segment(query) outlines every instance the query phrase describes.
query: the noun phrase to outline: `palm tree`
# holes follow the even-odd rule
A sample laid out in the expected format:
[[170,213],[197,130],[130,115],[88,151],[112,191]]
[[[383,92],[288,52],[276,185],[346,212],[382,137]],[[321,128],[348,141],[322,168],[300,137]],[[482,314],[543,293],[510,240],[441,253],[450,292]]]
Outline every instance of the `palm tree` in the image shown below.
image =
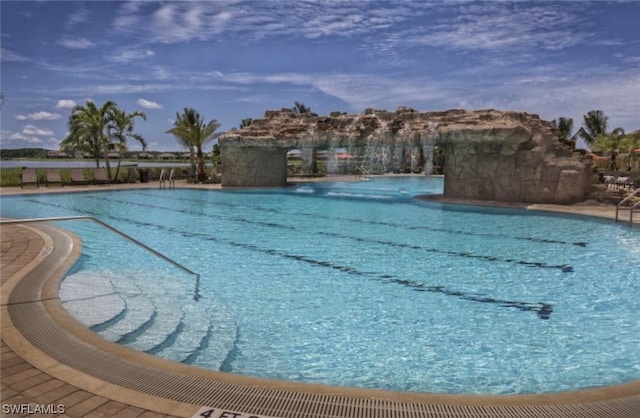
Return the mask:
[[588,145],[591,145],[595,140],[598,135],[607,135],[607,127],[608,117],[600,110],[593,110],[584,115],[584,120],[583,127],[580,128],[576,135],[580,136]]
[[107,128],[109,137],[117,142],[109,144],[118,150],[118,162],[116,170],[115,177],[117,179],[119,175],[120,166],[122,155],[127,149],[126,143],[128,138],[131,138],[137,141],[146,151],[147,141],[140,135],[133,132],[136,117],[140,117],[146,121],[146,115],[140,111],[134,111],[133,113],[127,114],[123,109],[115,109],[111,115],[111,119]]
[[628,152],[628,166],[633,168],[638,154],[636,150],[640,150],[640,130],[637,130],[625,136],[621,142],[621,148],[624,152]]
[[[206,171],[203,150],[202,152],[203,145],[217,137],[216,131],[221,125],[214,119],[205,124],[203,117],[198,112],[191,108],[184,108],[183,114],[176,114],[176,119],[174,122],[174,127],[168,130],[167,133],[173,134],[181,145],[188,147],[191,153],[192,168],[195,168],[198,181],[202,182],[206,180]],[[194,163],[193,157],[195,149],[197,163]]]
[[621,147],[622,141],[626,135],[623,128],[617,128],[609,133],[599,134],[597,135],[592,143],[595,151],[600,152],[608,153],[610,157],[610,163],[607,171],[616,172],[618,169],[616,159]]
[[306,107],[303,103],[296,101],[295,100],[293,109],[291,110],[297,115],[304,115],[309,114],[311,113],[311,109],[310,107]]
[[570,118],[561,117],[556,120],[553,120],[552,123],[557,130],[560,136],[561,140],[566,141],[575,138],[571,137],[571,133],[573,130],[573,120],[574,119]]
[[116,103],[112,101],[105,102],[99,109],[93,101],[87,101],[86,106],[76,105],[72,110],[68,120],[69,132],[68,136],[64,138],[60,145],[63,150],[72,151],[78,150],[91,153],[94,157],[96,162],[96,168],[99,168],[100,160],[101,156],[104,155],[107,171],[110,177],[110,167],[108,155],[110,145],[110,141],[108,133],[108,126],[118,108]]

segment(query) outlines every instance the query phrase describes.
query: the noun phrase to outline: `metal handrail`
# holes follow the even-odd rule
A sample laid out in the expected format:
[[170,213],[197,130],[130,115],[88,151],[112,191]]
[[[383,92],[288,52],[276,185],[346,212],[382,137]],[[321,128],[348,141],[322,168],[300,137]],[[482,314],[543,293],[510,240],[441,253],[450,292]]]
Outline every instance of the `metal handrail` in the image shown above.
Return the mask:
[[[630,222],[632,228],[633,226],[633,214],[634,210],[639,210],[640,212],[640,201],[639,201],[633,205],[630,209]],[[639,191],[640,189],[640,188],[638,189]]]
[[[632,193],[626,197],[616,205],[616,211],[615,220],[618,221],[619,215],[619,211],[622,205],[631,199],[636,195],[640,193],[640,188],[638,188]],[[633,210],[639,204],[635,204],[630,210],[631,214],[630,217],[632,220],[632,216]]]
[[196,273],[179,263],[173,260],[165,255],[130,236],[95,217],[89,216],[69,216],[65,217],[34,218],[30,219],[0,220],[0,225],[9,224],[31,223],[40,222],[51,222],[75,220],[90,220],[108,229],[126,239],[143,248],[164,260],[184,271],[195,276],[196,276],[196,283],[194,297],[196,301],[200,299],[200,274]]
[[[366,178],[364,179],[368,179],[370,175],[368,170],[361,165],[362,166],[358,166],[358,171]],[[356,178],[357,179],[361,176],[357,175]]]
[[161,170],[159,181],[159,187],[161,188],[165,188],[167,187],[166,182],[168,181],[169,183],[169,187],[171,188],[175,188],[175,179],[173,178],[174,174],[174,169],[172,168],[169,173],[168,180],[164,178],[167,176],[165,176],[166,170],[164,169]]

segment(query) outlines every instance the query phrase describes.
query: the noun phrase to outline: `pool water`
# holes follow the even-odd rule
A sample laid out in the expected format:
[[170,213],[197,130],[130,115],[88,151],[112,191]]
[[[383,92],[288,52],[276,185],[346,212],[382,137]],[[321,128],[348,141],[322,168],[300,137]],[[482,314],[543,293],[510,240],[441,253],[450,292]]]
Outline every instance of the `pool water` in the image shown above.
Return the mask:
[[27,196],[2,198],[2,216],[23,218],[83,215],[95,216],[200,274],[199,280],[94,223],[82,220],[58,223],[83,237],[83,255],[61,285],[60,295],[67,310],[104,338],[165,358],[222,371],[286,380],[417,392],[501,394],[544,393],[616,384],[640,378],[640,234],[627,226],[591,218],[518,210],[449,205],[415,199],[416,195],[442,193],[442,179],[421,177],[387,177],[358,182],[306,184],[279,189],[231,191],[185,190],[139,190]]

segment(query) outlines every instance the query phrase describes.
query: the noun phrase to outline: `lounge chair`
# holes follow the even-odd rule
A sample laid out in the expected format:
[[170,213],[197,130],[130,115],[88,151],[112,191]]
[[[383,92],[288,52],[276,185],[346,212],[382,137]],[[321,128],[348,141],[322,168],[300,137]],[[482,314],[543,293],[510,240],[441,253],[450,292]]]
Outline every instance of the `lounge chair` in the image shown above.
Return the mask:
[[100,168],[96,168],[93,172],[94,176],[93,184],[111,184],[111,180],[107,175],[106,171],[105,170]]
[[628,188],[632,190],[637,187],[635,180],[636,178],[640,177],[640,170],[636,170],[627,174],[624,177],[620,177],[616,180],[616,184],[624,188],[628,187]]
[[46,187],[49,187],[54,185],[58,185],[61,187],[65,186],[64,185],[60,174],[60,169],[47,169],[46,172]]
[[26,168],[26,167],[22,169],[21,178],[21,188],[26,188],[27,186],[31,186],[37,188],[39,187],[39,183],[37,175],[37,172],[35,168]]
[[70,172],[71,184],[74,185],[88,185],[89,181],[86,177],[82,168],[72,168]]

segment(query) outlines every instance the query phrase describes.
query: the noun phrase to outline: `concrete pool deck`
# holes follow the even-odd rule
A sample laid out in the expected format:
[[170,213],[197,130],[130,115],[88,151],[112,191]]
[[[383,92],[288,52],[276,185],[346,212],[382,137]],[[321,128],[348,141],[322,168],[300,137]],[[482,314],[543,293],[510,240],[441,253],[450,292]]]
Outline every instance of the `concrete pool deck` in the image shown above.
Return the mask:
[[[640,381],[619,385],[566,393],[507,396],[466,396],[408,393],[334,387],[268,380],[205,370],[164,360],[105,341],[69,316],[61,306],[57,294],[58,284],[78,256],[81,246],[78,238],[44,223],[2,224],[1,313],[1,363],[2,416],[26,416],[34,412],[50,416],[118,416],[129,417],[194,416],[204,405],[214,408],[213,417],[503,417],[640,417]],[[28,193],[45,193],[142,188],[158,188],[156,183],[142,185],[71,187],[51,189],[0,189],[0,196]],[[615,207],[561,207],[542,205],[538,210],[554,210],[610,218],[615,215]],[[197,186],[179,182],[176,187],[220,188],[216,185]]]

